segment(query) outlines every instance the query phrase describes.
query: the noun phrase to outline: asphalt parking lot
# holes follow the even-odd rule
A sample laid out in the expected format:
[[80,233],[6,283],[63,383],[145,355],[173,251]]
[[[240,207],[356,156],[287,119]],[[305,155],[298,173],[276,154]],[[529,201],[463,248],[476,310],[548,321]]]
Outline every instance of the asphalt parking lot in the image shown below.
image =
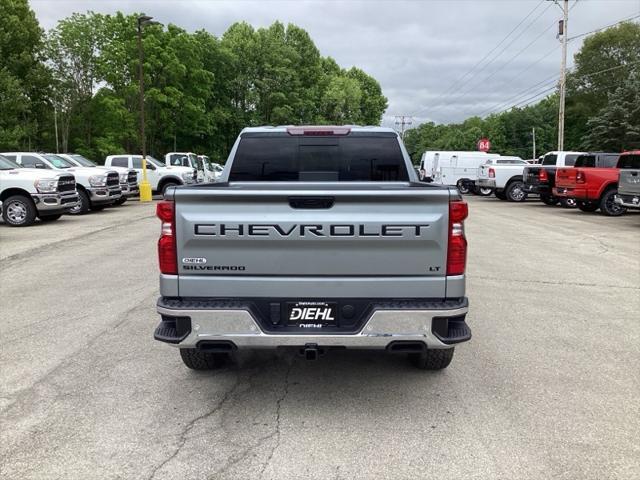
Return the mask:
[[468,291],[473,341],[458,347],[452,366],[440,373],[417,371],[402,358],[363,352],[338,352],[312,363],[289,354],[253,353],[241,356],[239,365],[201,374],[185,369],[176,350],[151,339],[158,320],[154,308],[158,292],[155,242],[160,228],[152,205],[132,203],[83,217],[66,216],[52,224],[16,229],[0,225],[0,477],[4,479],[185,479],[402,479],[429,478],[452,479],[640,479],[640,213],[613,218],[550,207],[532,201],[518,205],[475,196],[470,201]]

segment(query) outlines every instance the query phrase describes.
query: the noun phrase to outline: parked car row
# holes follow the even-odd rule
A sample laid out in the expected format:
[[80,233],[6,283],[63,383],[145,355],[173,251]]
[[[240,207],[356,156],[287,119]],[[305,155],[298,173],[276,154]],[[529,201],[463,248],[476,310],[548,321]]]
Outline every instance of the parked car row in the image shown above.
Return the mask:
[[[142,156],[126,154],[108,156],[103,167],[78,154],[57,154],[33,152],[0,152],[0,201],[4,223],[13,226],[28,226],[38,218],[42,221],[54,221],[64,214],[84,214],[90,211],[99,211],[110,205],[122,205],[129,197],[139,196],[139,184],[142,180],[143,172]],[[197,156],[192,153],[170,152],[163,163],[150,156],[146,157],[146,175],[154,193],[164,193],[167,188],[173,186],[216,181],[222,171],[222,167],[210,161],[207,156]]]
[[550,152],[533,161],[519,158],[479,152],[429,151],[425,152],[417,169],[422,181],[457,186],[462,194],[472,193],[483,195],[494,194],[498,199],[521,203],[532,194],[539,195],[540,200],[549,206],[559,204],[567,208],[576,207],[585,212],[600,210],[603,215],[616,216],[623,214],[627,208],[640,208],[640,151],[636,150],[622,153],[557,151]]
[[548,205],[560,204],[565,207],[576,207],[585,212],[594,212],[598,210],[605,216],[618,216],[624,214],[628,208],[640,208],[640,149],[621,153],[607,152],[550,152],[545,155],[541,165],[526,168],[523,176],[525,193],[539,193],[541,201]]

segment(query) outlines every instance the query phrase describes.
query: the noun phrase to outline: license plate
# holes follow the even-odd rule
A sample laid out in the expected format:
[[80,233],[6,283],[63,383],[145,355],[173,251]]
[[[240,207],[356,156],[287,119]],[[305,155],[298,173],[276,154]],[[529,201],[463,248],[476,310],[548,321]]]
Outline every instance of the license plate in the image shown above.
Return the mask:
[[292,302],[287,304],[287,322],[291,325],[300,325],[318,327],[336,325],[337,313],[337,303],[332,302],[304,301],[302,302]]

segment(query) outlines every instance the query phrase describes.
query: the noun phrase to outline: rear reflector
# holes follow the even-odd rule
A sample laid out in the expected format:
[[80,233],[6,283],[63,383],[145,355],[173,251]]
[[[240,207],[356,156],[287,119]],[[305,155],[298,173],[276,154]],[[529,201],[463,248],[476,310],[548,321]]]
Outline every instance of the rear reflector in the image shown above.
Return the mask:
[[286,132],[290,135],[319,136],[348,135],[351,131],[350,127],[319,126],[321,127],[288,127]]
[[540,181],[547,181],[548,179],[548,175],[546,169],[542,168],[541,168],[538,175]]
[[468,215],[468,204],[463,200],[457,200],[449,203],[449,228],[447,258],[447,276],[460,275],[464,274],[466,265],[467,242],[464,233],[464,227],[463,223]]
[[584,172],[579,170],[576,173],[576,183],[581,184],[587,183],[586,182],[586,177]]
[[489,178],[495,178],[495,170],[493,168],[489,168],[489,170],[488,174]]
[[175,233],[175,210],[173,201],[161,201],[157,203],[156,212],[157,217],[162,221],[161,226],[161,235],[158,241],[158,255],[160,272],[164,274],[177,275],[177,259]]

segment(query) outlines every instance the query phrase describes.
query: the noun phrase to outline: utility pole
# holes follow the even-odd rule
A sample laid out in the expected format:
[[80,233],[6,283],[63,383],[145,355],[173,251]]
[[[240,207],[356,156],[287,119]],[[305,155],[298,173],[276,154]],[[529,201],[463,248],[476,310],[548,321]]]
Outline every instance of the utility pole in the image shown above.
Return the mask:
[[398,115],[400,116],[395,116],[395,125],[399,125],[400,127],[400,132],[399,132],[402,139],[403,140],[404,140],[405,128],[405,126],[408,126],[412,124],[412,119],[410,116],[402,115]]
[[533,159],[534,161],[537,157],[536,156],[536,142],[535,127],[532,128],[533,147]]
[[59,150],[59,141],[58,136],[59,138],[58,132],[57,113],[57,108],[54,103],[54,127],[55,131],[56,149],[56,153],[60,153]]
[[142,153],[142,180],[140,183],[140,202],[152,201],[152,189],[147,177],[146,160],[146,143],[144,110],[144,87],[143,64],[144,58],[142,42],[142,26],[147,25],[158,24],[158,22],[151,21],[153,17],[142,15],[137,18],[137,38],[139,58],[139,91],[140,113],[140,138]]
[[564,131],[565,109],[566,83],[567,46],[568,32],[568,22],[569,0],[563,0],[563,19],[559,25],[559,36],[561,36],[562,48],[562,54],[559,89],[559,106],[558,129],[558,151],[564,151]]

